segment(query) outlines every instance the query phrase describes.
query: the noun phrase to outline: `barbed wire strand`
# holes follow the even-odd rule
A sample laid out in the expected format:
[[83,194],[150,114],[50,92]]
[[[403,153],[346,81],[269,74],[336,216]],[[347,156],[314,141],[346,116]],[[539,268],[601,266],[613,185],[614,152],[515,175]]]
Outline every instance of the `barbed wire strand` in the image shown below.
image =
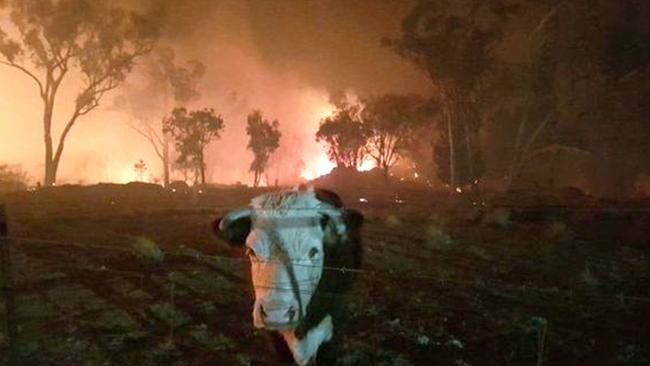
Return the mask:
[[[371,276],[383,275],[389,277],[404,279],[405,274],[409,279],[417,279],[430,280],[436,282],[447,282],[465,286],[470,285],[474,287],[491,287],[503,289],[530,291],[543,293],[560,294],[567,296],[583,296],[594,299],[609,299],[613,301],[632,301],[650,303],[650,297],[626,295],[612,296],[584,293],[583,291],[565,290],[557,287],[545,288],[537,287],[530,284],[520,284],[516,285],[478,279],[474,281],[466,281],[443,278],[438,274],[426,273],[403,273],[392,270],[360,269],[330,266],[322,266],[324,271],[332,271],[341,273],[360,274]],[[130,248],[110,246],[76,242],[66,242],[48,239],[44,239],[21,237],[8,236],[7,239],[27,243],[40,243],[68,247],[114,251],[133,254],[134,250]],[[226,261],[245,264],[249,263],[249,258],[223,256],[219,255],[207,255],[199,252],[193,253],[178,253],[163,251],[166,256],[184,258],[191,258],[195,260],[213,260]],[[315,265],[298,262],[291,262],[293,266],[315,267]],[[268,264],[277,264],[277,261],[269,261]]]

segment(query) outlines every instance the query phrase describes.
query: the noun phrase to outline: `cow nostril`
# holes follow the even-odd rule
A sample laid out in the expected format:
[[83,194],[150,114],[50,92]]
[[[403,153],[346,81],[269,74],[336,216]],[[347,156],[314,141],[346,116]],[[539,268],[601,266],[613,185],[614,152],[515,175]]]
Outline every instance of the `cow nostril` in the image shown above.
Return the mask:
[[293,321],[296,314],[296,311],[294,307],[292,305],[287,312],[286,314],[288,318],[289,321]]
[[260,307],[260,314],[262,318],[266,318],[267,317],[267,313],[264,310],[263,306],[261,304]]

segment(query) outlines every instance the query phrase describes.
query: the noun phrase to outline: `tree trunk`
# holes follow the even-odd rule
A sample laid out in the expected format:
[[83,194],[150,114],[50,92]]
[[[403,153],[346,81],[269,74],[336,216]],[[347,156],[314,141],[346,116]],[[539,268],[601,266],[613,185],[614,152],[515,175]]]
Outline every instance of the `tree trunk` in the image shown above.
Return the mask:
[[168,187],[170,183],[170,169],[169,152],[169,148],[168,139],[165,135],[163,142],[164,142],[163,149],[163,156],[162,160],[163,164],[163,181],[164,187]]
[[446,108],[446,114],[448,134],[449,146],[449,153],[450,175],[450,185],[452,190],[456,188],[455,185],[455,154],[453,134],[452,123],[451,109],[449,100],[447,100],[445,110]]
[[259,185],[260,178],[261,176],[261,172],[257,170],[255,170],[254,173],[254,183],[253,181],[254,187],[258,187]]
[[201,162],[200,168],[201,178],[201,184],[204,185],[206,181],[205,178],[205,165],[202,157]]
[[45,165],[44,186],[51,186],[55,184],[56,178],[56,168],[53,164],[53,151],[51,131],[51,126],[53,110],[53,106],[49,99],[44,101],[44,111],[43,120],[44,132],[45,154]]
[[468,164],[469,178],[471,179],[472,185],[473,187],[473,182],[476,178],[474,174],[474,164],[472,152],[472,146],[470,136],[470,130],[466,119],[462,122],[464,123],[465,135],[465,140],[467,152],[467,160]]

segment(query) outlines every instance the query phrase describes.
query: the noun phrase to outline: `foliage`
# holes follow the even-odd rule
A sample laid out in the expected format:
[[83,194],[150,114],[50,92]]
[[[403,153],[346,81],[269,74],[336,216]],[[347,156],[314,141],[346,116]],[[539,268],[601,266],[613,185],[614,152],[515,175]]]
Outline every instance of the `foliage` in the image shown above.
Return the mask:
[[191,318],[185,313],[177,309],[172,305],[168,303],[157,303],[151,305],[149,309],[153,316],[157,318],[173,328],[177,328],[187,324],[191,321]]
[[[440,169],[440,178],[455,187],[459,183],[471,182],[480,176],[480,157],[478,145],[478,131],[480,127],[476,100],[481,100],[480,85],[482,78],[493,66],[493,51],[495,46],[501,39],[505,22],[515,9],[501,0],[463,0],[451,2],[443,1],[420,0],[403,22],[403,34],[399,40],[386,41],[387,45],[392,46],[400,55],[416,64],[427,73],[440,92],[440,100],[443,107],[443,117],[440,129],[444,143],[438,146],[434,157]],[[457,165],[465,166],[459,170]]]
[[145,80],[142,82],[126,84],[123,92],[115,100],[116,107],[127,111],[135,118],[135,122],[129,122],[129,126],[141,135],[150,143],[163,166],[163,183],[166,188],[170,184],[170,178],[171,158],[169,148],[169,136],[163,133],[162,125],[165,118],[159,111],[166,111],[170,109],[170,101],[175,105],[187,103],[199,97],[198,83],[205,73],[205,67],[203,63],[197,60],[189,60],[184,67],[176,60],[176,54],[172,48],[159,46],[143,59],[143,64]]
[[360,115],[361,106],[342,103],[332,115],[321,120],[316,136],[316,141],[325,143],[328,149],[327,152],[329,159],[340,167],[345,167],[358,168],[364,160],[364,153],[367,140],[364,130]]
[[434,224],[432,224],[427,227],[426,232],[426,243],[428,247],[444,251],[451,249],[455,247],[457,243],[446,233],[439,227]]
[[487,211],[482,218],[482,223],[486,225],[505,229],[510,228],[514,225],[511,218],[512,214],[511,210],[506,207],[496,207]]
[[206,324],[200,324],[202,325],[190,327],[188,331],[192,338],[193,338],[202,345],[214,351],[222,351],[232,349],[235,347],[234,341],[228,337],[222,334],[214,335],[208,328]]
[[650,33],[650,27],[641,14],[647,13],[647,3],[631,0],[614,2],[581,0],[569,2],[551,0],[538,1],[470,0],[450,1],[436,0],[420,0],[403,22],[403,32],[399,40],[389,40],[385,43],[426,72],[436,87],[442,108],[439,128],[441,136],[435,155],[441,179],[454,184],[469,182],[482,176],[482,164],[486,165],[487,174],[496,179],[508,178],[511,185],[528,180],[554,188],[561,177],[566,185],[581,179],[590,191],[613,196],[630,193],[637,175],[650,171],[647,160],[650,132],[644,113],[650,82],[650,47],[645,41]]
[[171,96],[173,100],[178,103],[186,103],[196,99],[200,96],[198,89],[198,83],[205,73],[205,66],[201,61],[194,59],[188,60],[185,67],[177,65],[175,52],[170,47],[158,47],[151,55],[152,57],[146,60],[145,65],[147,67],[146,71],[150,79],[152,88],[156,86],[164,88],[157,91],[163,95],[163,100]]
[[137,237],[132,244],[132,249],[136,257],[144,262],[148,263],[159,264],[164,260],[165,254],[156,244],[153,240],[143,237]]
[[429,120],[427,111],[423,108],[426,103],[420,98],[413,95],[404,95],[387,94],[372,98],[365,102],[365,106],[362,112],[362,123],[364,134],[367,139],[365,150],[370,157],[375,161],[377,166],[383,169],[387,176],[388,171],[395,163],[405,147],[405,142],[411,131],[420,126],[423,122]]
[[0,193],[23,190],[27,188],[29,182],[29,178],[27,174],[19,168],[13,167],[13,168],[8,165],[4,164],[0,164]]
[[[11,2],[11,21],[18,33],[13,37],[0,28],[0,63],[21,71],[35,83],[43,103],[43,115],[45,150],[45,186],[54,184],[64,144],[69,132],[79,118],[97,108],[104,95],[121,84],[134,66],[138,58],[150,51],[158,32],[152,21],[144,15],[111,6],[107,3],[87,0],[16,0]],[[64,79],[73,70],[81,74],[81,87],[77,95],[72,113],[63,126],[56,147],[52,141],[53,112],[56,97]]]
[[279,123],[276,119],[271,122],[263,118],[262,112],[258,110],[254,110],[247,116],[247,125],[246,132],[249,138],[247,149],[252,151],[254,155],[254,159],[250,166],[249,171],[254,172],[254,187],[258,187],[262,173],[266,170],[270,155],[279,147],[279,143],[281,136],[279,129]]
[[567,224],[561,221],[552,221],[545,232],[549,238],[549,239],[564,243],[565,243],[573,239],[575,235],[571,229],[567,225]]
[[216,115],[214,110],[210,108],[188,112],[184,107],[174,108],[171,117],[164,120],[163,127],[163,133],[169,133],[175,140],[175,147],[179,154],[177,163],[192,162],[198,165],[201,175],[201,183],[205,185],[205,170],[204,149],[212,140],[220,138],[220,134],[224,128],[224,122],[221,116]]

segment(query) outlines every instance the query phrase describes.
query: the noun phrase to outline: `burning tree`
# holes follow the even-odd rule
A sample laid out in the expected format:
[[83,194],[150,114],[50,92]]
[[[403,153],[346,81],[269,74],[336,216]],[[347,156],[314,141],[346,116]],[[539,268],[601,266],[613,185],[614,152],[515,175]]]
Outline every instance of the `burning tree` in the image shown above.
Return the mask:
[[279,142],[281,134],[278,128],[280,123],[276,120],[270,121],[264,119],[260,110],[254,110],[247,116],[247,126],[246,131],[249,137],[249,142],[246,148],[252,151],[254,155],[254,159],[251,164],[249,170],[254,173],[254,187],[258,186],[262,175],[267,168],[270,155],[279,147]]
[[185,67],[177,65],[174,51],[166,47],[157,47],[143,62],[146,80],[143,89],[129,83],[124,93],[117,98],[116,103],[118,108],[127,109],[136,119],[136,123],[129,123],[129,125],[149,142],[162,163],[163,171],[163,186],[168,186],[170,182],[171,159],[169,150],[170,140],[169,135],[163,133],[164,120],[168,116],[160,115],[156,111],[168,111],[172,102],[176,105],[184,104],[199,97],[198,82],[205,73],[205,66],[199,60],[190,60]]
[[[98,107],[103,96],[120,85],[134,66],[137,59],[150,51],[157,33],[151,22],[141,15],[111,6],[106,2],[83,0],[17,0],[11,2],[11,20],[18,33],[12,38],[0,28],[0,63],[18,70],[30,78],[36,86],[43,104],[43,127],[45,150],[45,164],[44,185],[55,185],[58,168],[68,134],[79,119]],[[72,71],[80,73],[83,84],[78,92],[72,112],[63,125],[56,146],[53,142],[52,130],[54,125],[54,115],[55,101],[63,81]]]
[[410,131],[418,125],[423,118],[423,109],[424,101],[415,96],[387,94],[382,96],[371,98],[366,104],[362,112],[362,127],[366,138],[365,151],[387,175],[389,170],[397,161],[404,147],[404,143]]
[[175,140],[175,147],[179,154],[177,163],[192,162],[198,165],[201,178],[201,183],[205,185],[205,168],[204,149],[212,140],[220,138],[221,131],[224,129],[224,122],[221,116],[216,115],[214,110],[210,108],[188,112],[185,107],[180,107],[174,109],[170,118],[164,119],[163,129],[163,133],[169,133]]
[[345,167],[358,168],[363,161],[365,155],[364,152],[367,139],[360,114],[360,106],[356,105],[342,104],[332,115],[322,120],[316,135],[316,141],[321,142],[325,142],[328,148],[327,152],[329,159],[340,167]]

